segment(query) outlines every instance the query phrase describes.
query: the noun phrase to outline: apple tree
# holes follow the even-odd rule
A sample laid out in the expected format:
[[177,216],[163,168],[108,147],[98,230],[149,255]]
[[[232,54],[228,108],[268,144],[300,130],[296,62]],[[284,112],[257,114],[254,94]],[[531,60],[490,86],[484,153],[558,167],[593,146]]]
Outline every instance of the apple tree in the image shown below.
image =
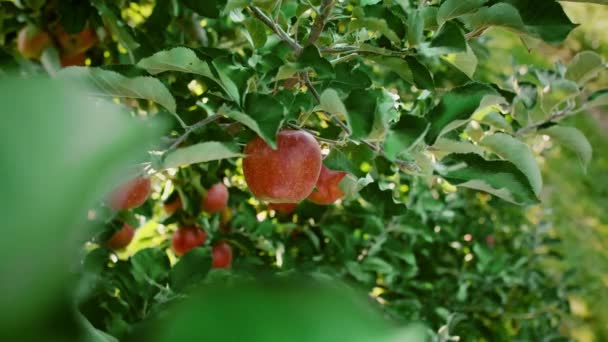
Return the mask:
[[[568,311],[569,270],[551,274],[544,266],[552,259],[555,240],[530,213],[542,200],[543,181],[538,160],[549,140],[578,155],[583,169],[592,159],[591,146],[581,132],[561,120],[608,103],[608,91],[589,89],[588,84],[607,67],[604,58],[590,50],[548,68],[534,64],[517,66],[516,74],[487,73],[493,60],[488,44],[495,30],[513,31],[525,46],[562,43],[576,27],[556,0],[132,0],[20,0],[0,3],[0,71],[15,84],[42,82],[38,95],[66,84],[91,108],[105,107],[87,112],[91,124],[114,119],[116,130],[103,126],[78,134],[77,116],[56,127],[58,140],[74,134],[80,140],[64,146],[101,151],[63,175],[73,182],[77,169],[107,186],[85,212],[70,213],[91,227],[70,252],[78,262],[72,268],[69,312],[76,317],[64,327],[79,326],[94,339],[178,340],[197,337],[260,341],[381,340],[495,340],[565,338],[559,324]],[[29,108],[35,121],[44,109],[12,95],[7,82],[2,107]],[[108,170],[136,146],[143,147],[117,177]],[[55,149],[57,171],[70,168],[68,147]],[[129,125],[138,125],[140,131],[125,142]],[[63,329],[46,324],[39,334]],[[7,334],[18,331],[18,323]]]

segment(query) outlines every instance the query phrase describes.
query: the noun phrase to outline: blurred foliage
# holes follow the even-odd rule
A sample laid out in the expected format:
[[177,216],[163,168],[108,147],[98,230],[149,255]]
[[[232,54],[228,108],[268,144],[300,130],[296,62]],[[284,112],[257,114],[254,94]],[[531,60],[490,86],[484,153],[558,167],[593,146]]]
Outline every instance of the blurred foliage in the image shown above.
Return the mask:
[[[96,341],[220,339],[258,341],[376,341],[429,340],[436,341],[585,340],[585,334],[606,338],[606,246],[605,187],[601,177],[606,170],[605,140],[587,119],[566,118],[579,113],[600,112],[606,107],[606,45],[601,18],[608,10],[600,5],[564,4],[551,0],[527,1],[223,0],[89,1],[2,1],[0,8],[0,105],[7,113],[0,148],[7,166],[2,173],[2,205],[10,231],[1,243],[0,273],[5,280],[0,298],[3,307],[0,337],[11,339],[76,339]],[[274,146],[278,130],[290,128],[312,131],[323,149],[325,166],[350,172],[343,187],[348,196],[329,207],[302,201],[291,215],[279,214],[252,196],[243,178],[241,147],[257,135]],[[136,174],[152,177],[152,191],[144,206],[112,213],[101,198],[115,185]],[[229,187],[228,219],[199,210],[207,188],[219,181]],[[187,225],[206,231],[206,243],[178,258],[171,248],[172,233]],[[133,240],[125,250],[111,251],[104,243],[125,221],[138,229]],[[21,29],[45,30],[52,38],[37,54],[24,51]],[[212,269],[212,246],[221,240],[232,246],[234,258],[230,269]],[[73,46],[89,28],[97,38],[75,54]],[[162,206],[179,197],[182,207],[168,214]],[[81,67],[62,68],[80,53]],[[170,123],[165,135],[155,122],[161,118]]]

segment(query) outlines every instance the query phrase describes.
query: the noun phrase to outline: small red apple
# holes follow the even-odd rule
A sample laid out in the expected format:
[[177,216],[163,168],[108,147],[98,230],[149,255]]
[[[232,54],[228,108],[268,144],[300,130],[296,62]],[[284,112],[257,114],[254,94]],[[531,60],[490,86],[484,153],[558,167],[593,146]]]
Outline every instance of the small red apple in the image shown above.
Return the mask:
[[347,172],[330,170],[323,165],[315,188],[308,198],[313,203],[324,205],[331,204],[345,195],[339,186],[340,181],[347,175]]
[[228,190],[224,184],[220,183],[216,183],[208,189],[207,193],[202,202],[202,209],[209,213],[214,213],[218,212],[222,210],[227,207],[229,195]]
[[132,240],[134,236],[134,230],[131,226],[124,222],[122,229],[114,233],[106,242],[106,246],[111,249],[116,250],[122,249],[129,245]]
[[74,55],[86,52],[98,42],[98,37],[94,30],[89,27],[80,32],[75,34],[71,34],[67,33],[64,29],[60,27],[56,34],[57,40],[63,51],[65,55]]
[[278,133],[277,138],[277,149],[273,150],[270,146],[259,137],[249,142],[245,148],[245,157],[243,161],[243,170],[246,182],[252,192],[257,198],[272,203],[295,203],[305,199],[313,190],[320,172],[322,155],[320,148],[313,136],[303,131],[285,130]]
[[172,237],[172,247],[174,251],[177,256],[181,256],[190,250],[204,244],[207,238],[207,234],[202,230],[197,227],[193,226],[187,226],[183,227],[179,227]]
[[24,57],[32,59],[36,59],[40,57],[45,48],[51,45],[51,39],[48,33],[40,30],[32,26],[26,26],[19,31],[17,38],[17,49]]
[[167,215],[171,215],[177,211],[182,208],[182,206],[181,197],[177,194],[174,195],[176,196],[172,196],[163,204],[163,208]]
[[212,268],[230,268],[232,261],[232,250],[231,246],[227,243],[222,241],[214,245],[212,249]]
[[296,209],[297,205],[297,203],[269,203],[267,208],[271,209],[280,214],[287,215],[292,213]]
[[151,187],[151,182],[149,178],[138,177],[121,185],[110,194],[107,199],[107,203],[109,207],[115,210],[126,210],[138,207],[142,205],[145,202],[149,195]]

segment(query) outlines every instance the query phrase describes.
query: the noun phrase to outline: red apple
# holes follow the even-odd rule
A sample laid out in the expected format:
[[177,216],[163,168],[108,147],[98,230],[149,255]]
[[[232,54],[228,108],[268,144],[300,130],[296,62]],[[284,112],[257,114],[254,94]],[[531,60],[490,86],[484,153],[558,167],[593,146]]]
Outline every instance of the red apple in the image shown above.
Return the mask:
[[208,189],[207,193],[202,202],[202,209],[207,212],[211,213],[215,213],[220,211],[227,207],[229,195],[228,190],[224,184],[220,183],[216,183]]
[[172,238],[172,247],[174,251],[177,256],[181,256],[190,250],[204,244],[207,238],[207,234],[202,230],[197,227],[193,226],[186,226],[184,227],[180,227],[174,234]]
[[273,150],[270,146],[259,137],[249,142],[245,148],[245,157],[243,161],[243,170],[246,182],[252,192],[257,198],[272,203],[295,203],[305,199],[313,190],[320,172],[322,155],[318,144],[312,135],[303,131],[286,130],[280,132],[277,136],[277,149]]
[[170,196],[170,198],[163,204],[163,208],[167,215],[171,215],[177,211],[178,210],[182,208],[182,206],[181,197],[177,194],[173,195],[175,196]]
[[70,34],[66,32],[60,27],[56,34],[57,40],[63,51],[65,55],[74,55],[86,52],[89,49],[95,45],[98,41],[97,35],[93,29],[87,28],[80,32],[75,34]]
[[131,226],[124,222],[122,229],[114,233],[106,242],[106,246],[111,249],[116,250],[122,249],[129,245],[132,240],[134,236],[134,230]]
[[271,209],[280,214],[287,215],[292,213],[296,209],[297,205],[297,203],[269,203],[267,208]]
[[151,187],[151,182],[149,178],[138,177],[121,185],[117,188],[108,196],[107,201],[108,206],[115,210],[126,210],[138,207],[142,205],[145,202],[149,195]]
[[315,189],[308,198],[311,202],[324,205],[331,204],[344,196],[344,194],[339,186],[340,181],[348,174],[343,171],[335,171],[329,169],[323,165],[318,179],[316,185]]
[[44,32],[32,26],[26,26],[19,31],[17,38],[17,49],[24,57],[32,59],[36,59],[40,57],[45,48],[51,45],[51,39],[48,33]]
[[232,249],[228,243],[222,241],[214,245],[212,249],[212,268],[230,268],[232,261]]

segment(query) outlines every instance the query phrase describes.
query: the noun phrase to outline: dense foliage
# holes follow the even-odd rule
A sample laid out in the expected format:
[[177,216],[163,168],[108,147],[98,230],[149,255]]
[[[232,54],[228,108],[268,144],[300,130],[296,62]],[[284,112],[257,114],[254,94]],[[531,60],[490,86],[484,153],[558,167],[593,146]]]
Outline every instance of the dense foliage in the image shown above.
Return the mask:
[[[608,91],[585,92],[585,86],[607,67],[601,55],[583,50],[568,62],[547,68],[537,65],[517,65],[513,75],[477,67],[490,65],[487,30],[497,28],[516,32],[526,46],[562,43],[575,27],[558,1],[415,0],[281,0],[31,1],[1,2],[0,70],[10,73],[17,69],[22,75],[50,74],[55,82],[76,83],[85,98],[111,98],[137,120],[162,126],[165,134],[146,146],[148,151],[114,186],[123,185],[89,210],[88,221],[96,230],[83,240],[74,305],[101,338],[137,338],[155,323],[177,303],[208,303],[191,294],[201,285],[231,284],[258,279],[283,279],[302,274],[321,282],[341,280],[362,291],[391,324],[399,326],[422,321],[427,336],[435,340],[565,340],[561,319],[569,312],[567,296],[572,270],[549,274],[544,265],[559,256],[557,242],[534,212],[544,184],[536,157],[554,141],[575,153],[584,169],[592,158],[591,146],[579,129],[559,123],[566,117],[608,104]],[[245,146],[253,140],[280,151],[279,131],[307,131],[317,140],[326,169],[346,172],[333,176],[340,188],[328,186],[331,200],[304,200],[291,207],[277,207],[252,195],[247,178],[272,174],[272,165],[244,175]],[[264,298],[242,296],[249,306],[266,306]],[[271,181],[282,185],[301,176],[292,174]],[[162,321],[175,329],[177,319]],[[168,332],[157,339],[177,337]],[[318,180],[317,197],[324,191]]]

